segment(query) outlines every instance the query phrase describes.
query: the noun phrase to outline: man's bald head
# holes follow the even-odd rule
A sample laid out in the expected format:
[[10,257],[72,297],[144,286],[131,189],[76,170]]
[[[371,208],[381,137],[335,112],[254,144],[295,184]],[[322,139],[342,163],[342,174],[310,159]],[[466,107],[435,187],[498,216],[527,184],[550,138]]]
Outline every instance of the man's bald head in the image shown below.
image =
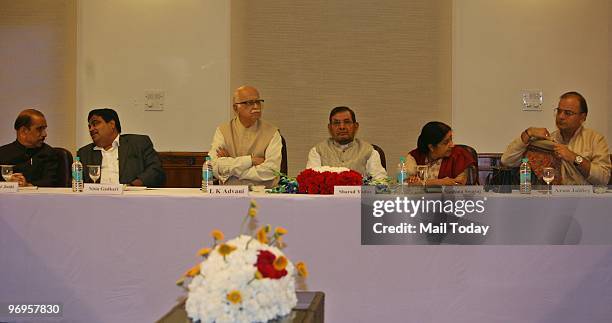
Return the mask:
[[259,99],[259,91],[254,87],[246,85],[244,85],[236,89],[233,95],[233,104],[234,104],[254,99]]
[[233,96],[233,109],[243,126],[249,127],[256,123],[261,116],[262,112],[263,101],[260,97],[259,91],[254,87],[245,85],[236,89]]

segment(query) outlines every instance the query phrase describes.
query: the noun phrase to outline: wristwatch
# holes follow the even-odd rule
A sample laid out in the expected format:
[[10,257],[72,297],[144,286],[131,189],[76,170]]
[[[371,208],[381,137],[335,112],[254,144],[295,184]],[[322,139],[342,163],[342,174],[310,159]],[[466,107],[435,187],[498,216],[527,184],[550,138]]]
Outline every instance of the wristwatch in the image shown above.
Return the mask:
[[574,163],[576,166],[580,166],[581,165],[583,161],[583,157],[579,155],[576,155],[574,162]]

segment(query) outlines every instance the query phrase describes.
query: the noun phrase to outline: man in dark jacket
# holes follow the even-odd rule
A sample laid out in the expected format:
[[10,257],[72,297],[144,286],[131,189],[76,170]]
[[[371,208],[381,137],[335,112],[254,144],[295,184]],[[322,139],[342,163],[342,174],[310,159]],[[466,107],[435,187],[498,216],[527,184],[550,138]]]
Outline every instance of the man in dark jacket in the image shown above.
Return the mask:
[[[121,136],[121,125],[116,111],[107,108],[91,110],[88,116],[89,132],[93,142],[79,149],[77,153],[86,171],[88,165],[101,165],[101,183],[118,183],[139,186],[158,187],[163,185],[165,181],[165,174],[162,168],[161,161],[149,137],[145,135],[126,134]],[[92,181],[86,174],[84,178],[87,183]]]
[[33,109],[26,109],[19,114],[14,124],[14,128],[16,131],[16,140],[9,144],[0,147],[0,164],[5,165],[14,165],[13,170],[13,176],[8,180],[18,182],[20,186],[40,186],[44,187],[55,186],[57,183],[58,165],[59,166],[58,158],[52,147],[44,143],[47,136],[47,125],[45,117],[40,111]]

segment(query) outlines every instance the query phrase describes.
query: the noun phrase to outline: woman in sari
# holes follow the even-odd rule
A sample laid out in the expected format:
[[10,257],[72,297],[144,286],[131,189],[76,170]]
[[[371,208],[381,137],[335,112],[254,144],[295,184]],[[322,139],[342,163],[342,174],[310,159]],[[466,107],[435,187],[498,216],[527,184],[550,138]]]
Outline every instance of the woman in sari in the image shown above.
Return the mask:
[[423,184],[416,175],[416,165],[425,165],[429,167],[425,178],[425,185],[465,185],[468,177],[468,168],[476,164],[476,162],[470,153],[464,149],[459,147],[455,147],[452,138],[452,129],[447,125],[441,122],[432,121],[428,123],[423,127],[417,143],[417,148],[411,151],[407,156],[406,160],[410,177],[408,183],[415,184]]

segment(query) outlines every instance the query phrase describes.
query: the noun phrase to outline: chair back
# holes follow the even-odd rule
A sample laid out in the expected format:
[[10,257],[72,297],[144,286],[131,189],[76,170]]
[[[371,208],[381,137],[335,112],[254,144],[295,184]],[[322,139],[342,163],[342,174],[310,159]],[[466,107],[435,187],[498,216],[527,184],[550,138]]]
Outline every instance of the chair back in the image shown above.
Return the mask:
[[461,144],[456,144],[455,146],[463,149],[470,153],[475,161],[475,165],[468,168],[467,180],[466,184],[469,185],[479,185],[479,178],[478,159],[478,155],[476,151],[473,147],[467,145]]
[[[608,186],[612,185],[612,171],[611,169],[611,173],[610,176],[611,174],[608,185],[610,185]],[[611,164],[612,162],[612,154],[609,155],[610,159]]]
[[72,183],[71,171],[71,167],[73,162],[73,157],[70,151],[64,148],[58,147],[54,147],[53,149],[56,154],[58,159],[58,163],[57,180],[54,186],[61,187],[71,187]]
[[383,150],[380,146],[373,144],[372,143],[373,148],[379,153],[382,167],[386,170],[386,159],[385,154]]
[[287,151],[287,147],[286,142],[283,136],[281,135],[282,144],[281,155],[281,161],[280,172],[286,175],[288,175],[288,168]]

